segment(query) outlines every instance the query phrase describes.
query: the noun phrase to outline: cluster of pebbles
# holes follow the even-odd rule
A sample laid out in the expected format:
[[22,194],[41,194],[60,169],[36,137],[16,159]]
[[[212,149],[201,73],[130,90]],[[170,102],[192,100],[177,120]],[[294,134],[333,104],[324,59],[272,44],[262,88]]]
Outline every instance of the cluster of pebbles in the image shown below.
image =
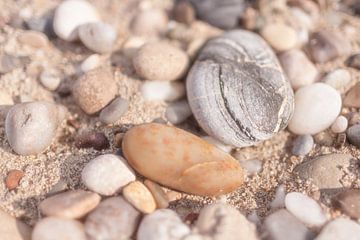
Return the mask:
[[[86,156],[81,168],[68,166],[77,182],[70,189],[61,180],[39,198],[35,207],[39,217],[24,221],[9,214],[9,209],[0,210],[0,238],[6,240],[115,240],[119,239],[158,240],[262,239],[285,240],[360,240],[360,234],[360,115],[357,111],[360,107],[360,21],[357,16],[356,0],[342,4],[329,1],[295,0],[254,1],[236,0],[122,1],[116,2],[108,1],[107,10],[118,11],[117,4],[122,6],[122,24],[110,20],[96,8],[97,1],[65,0],[53,6],[53,10],[36,18],[31,8],[25,8],[16,16],[0,15],[0,81],[13,86],[10,90],[0,84],[0,128],[1,146],[7,153],[0,152],[1,161],[9,161],[3,156],[32,160],[70,156]],[[281,145],[283,156],[288,167],[285,174],[291,175],[292,184],[283,184],[273,176],[279,164],[262,177],[277,186],[274,197],[267,188],[259,190],[257,199],[268,195],[264,212],[250,211],[233,201],[237,189],[246,189],[251,182],[259,180],[266,167],[262,160],[249,157],[275,143],[277,136],[284,136],[291,143]],[[61,54],[80,54],[78,48],[88,53],[86,58],[77,58],[76,64],[63,61],[72,67],[59,67],[50,63],[36,64],[56,43]],[[16,195],[24,186],[27,171],[20,168],[6,169],[4,184],[7,195]],[[11,45],[1,36],[11,32],[16,42],[33,54],[13,55]],[[201,195],[204,207],[181,212],[194,197]],[[8,83],[12,74],[24,71],[23,82]],[[37,97],[31,89],[35,89],[27,79],[35,77],[41,88]],[[72,145],[66,150],[55,145],[61,144]],[[4,9],[11,5],[12,1],[4,1]],[[34,179],[26,184],[37,184]]]

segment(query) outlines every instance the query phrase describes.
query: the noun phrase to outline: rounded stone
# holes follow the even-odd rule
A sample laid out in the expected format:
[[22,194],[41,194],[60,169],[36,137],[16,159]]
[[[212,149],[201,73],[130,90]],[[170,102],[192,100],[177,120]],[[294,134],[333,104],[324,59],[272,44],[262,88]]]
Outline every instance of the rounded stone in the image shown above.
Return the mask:
[[143,213],[148,214],[152,212],[156,209],[156,203],[154,198],[148,188],[142,183],[138,181],[135,181],[125,186],[122,192],[125,199],[130,203],[137,209]]
[[340,133],[345,132],[348,126],[348,122],[347,118],[343,116],[338,116],[340,117],[337,117],[333,124],[332,123],[331,130],[335,133]]
[[53,69],[49,68],[51,69],[46,69],[41,73],[40,77],[40,81],[43,86],[49,90],[52,91],[56,90],[59,86],[61,82],[61,79],[57,70],[55,69]]
[[357,147],[360,147],[360,124],[356,124],[347,129],[347,133],[346,131],[347,137],[350,143]]
[[[350,83],[351,79],[351,75],[349,71],[345,69],[337,69],[333,71],[326,74],[322,81],[327,84],[338,90],[341,90]],[[344,100],[344,105],[346,105],[346,100]]]
[[126,185],[131,182],[135,180],[135,176],[134,172],[130,169],[126,162],[126,160],[118,156],[111,154],[104,154],[106,155],[101,155],[90,161],[84,168],[82,172],[82,180],[86,187],[93,191],[103,195],[109,196],[114,194],[122,189]]
[[13,169],[8,172],[5,180],[5,184],[7,188],[7,189],[11,190],[16,189],[19,185],[22,178],[24,177],[25,173],[21,170]]
[[148,80],[150,81],[144,81],[139,90],[143,98],[147,101],[174,101],[179,99],[185,96],[185,87],[184,83],[176,81],[177,82],[157,81],[153,81]]
[[92,22],[94,23],[89,23],[81,25],[78,30],[80,39],[85,46],[91,50],[98,53],[107,53],[112,51],[115,42],[117,37],[117,33],[115,29],[111,25],[101,22]]
[[114,99],[110,104],[101,111],[99,117],[102,122],[106,124],[110,124],[114,123],[122,117],[127,111],[129,107],[129,101],[120,97]]
[[165,116],[168,121],[173,124],[178,124],[183,122],[189,117],[192,115],[192,112],[187,100],[180,100],[182,101],[175,102],[171,104],[167,107],[165,112]]
[[345,214],[356,219],[360,219],[360,189],[347,189],[336,196],[335,201],[335,203],[336,207],[340,208]]
[[82,0],[65,0],[56,8],[53,23],[54,30],[57,36],[67,41],[75,41],[78,37],[78,27],[83,24],[91,22],[96,22],[100,19],[99,15],[97,11],[88,1]]
[[291,27],[284,24],[278,23],[270,23],[272,24],[268,24],[261,30],[261,34],[264,38],[275,50],[280,51],[285,51],[294,48],[298,42],[297,35],[296,31],[292,28]]
[[161,186],[154,182],[150,180],[146,179],[144,182],[145,185],[149,190],[153,196],[156,202],[157,208],[167,208],[169,205],[169,200],[165,192],[161,187]]
[[147,9],[139,12],[134,18],[131,22],[130,26],[132,33],[139,36],[152,37],[159,35],[165,32],[167,28],[168,22],[168,17],[165,11],[164,11],[160,9]]
[[185,74],[189,64],[189,59],[185,52],[180,49],[169,44],[165,42],[155,42],[151,43],[147,43],[140,48],[136,54],[133,59],[133,64],[136,71],[138,75],[145,79],[152,80],[159,80],[170,81],[175,80],[181,78]]
[[20,43],[26,45],[30,46],[34,48],[44,48],[48,46],[49,42],[49,41],[48,37],[44,34],[40,32],[34,31],[27,31],[20,33],[20,34],[17,39]]
[[53,103],[42,101],[33,102],[18,104],[12,107],[7,114],[5,124],[5,130],[7,139],[10,145],[15,152],[21,155],[28,155],[37,154],[43,152],[51,143],[56,134],[57,129],[64,116],[62,114],[59,107]]
[[335,89],[324,83],[316,83],[300,88],[295,94],[295,110],[289,124],[289,130],[296,134],[302,135],[309,134],[316,134],[330,127],[340,113],[342,103],[340,94]]
[[346,94],[346,95],[344,99],[344,106],[349,107],[351,107],[360,108],[360,83],[357,83],[351,88],[350,89]]
[[84,73],[85,73],[98,67],[100,67],[99,66],[101,62],[100,55],[98,54],[92,54],[83,61],[80,66],[80,70]]
[[316,240],[358,240],[360,235],[360,225],[356,222],[349,219],[343,218],[337,218],[330,222],[324,227],[316,238]]
[[296,138],[293,143],[292,153],[295,155],[300,156],[304,156],[308,154],[312,149],[314,145],[314,140],[312,136],[310,135],[301,135]]
[[201,51],[190,71],[187,78],[187,93],[189,104],[196,119],[205,132],[224,143],[238,147],[249,146],[261,141],[271,138],[274,134],[286,127],[292,113],[294,105],[293,93],[290,84],[285,77],[275,55],[263,39],[253,33],[241,30],[235,30],[226,33],[222,36],[208,41]]

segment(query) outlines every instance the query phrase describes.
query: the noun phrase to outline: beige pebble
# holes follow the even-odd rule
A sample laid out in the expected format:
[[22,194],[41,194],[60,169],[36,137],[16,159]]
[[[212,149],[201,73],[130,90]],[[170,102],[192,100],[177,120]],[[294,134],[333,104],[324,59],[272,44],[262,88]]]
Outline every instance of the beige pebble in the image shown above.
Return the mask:
[[40,76],[40,81],[43,86],[49,90],[52,91],[56,90],[59,86],[61,82],[61,78],[59,76],[59,72],[55,69],[51,68],[47,68],[49,69],[44,69]]
[[335,133],[340,133],[345,132],[348,126],[348,122],[347,118],[346,118],[343,116],[338,116],[334,122],[331,127],[331,130]]
[[31,228],[27,225],[13,217],[7,213],[0,209],[0,238],[3,240],[30,240],[31,238]]
[[16,189],[18,187],[21,180],[24,177],[25,173],[21,170],[13,169],[15,170],[10,170],[7,174],[5,181],[5,183],[6,187],[10,190]]
[[163,189],[156,183],[150,180],[146,179],[144,182],[145,186],[149,189],[153,196],[155,200],[157,207],[157,208],[161,209],[162,208],[167,208],[169,205],[169,201],[168,197]]
[[148,188],[142,183],[138,181],[134,181],[125,187],[124,188],[122,193],[126,200],[129,202],[136,208],[140,211],[147,214],[153,212],[156,208],[156,203],[154,198]]
[[100,67],[99,66],[101,62],[100,55],[98,54],[92,54],[83,61],[80,66],[80,70],[85,73],[98,67]]
[[297,35],[296,31],[292,28],[284,24],[278,23],[270,23],[272,24],[268,24],[261,30],[261,34],[265,39],[275,50],[279,51],[283,51],[291,49],[295,47],[297,43]]
[[140,36],[144,36],[151,37],[156,36],[165,32],[167,28],[168,18],[167,14],[163,10],[159,9],[147,9],[139,12],[134,18],[131,22],[131,23],[130,27],[133,34]]
[[40,203],[39,208],[42,213],[47,216],[51,216],[67,218],[73,219],[80,218],[84,216],[98,205],[101,199],[101,197],[97,194],[92,192],[88,192],[83,190],[73,190],[69,191],[55,195],[46,199]]
[[344,99],[344,106],[349,107],[351,107],[360,108],[360,83],[358,83],[350,89],[346,94],[346,95]]
[[49,45],[49,41],[46,35],[40,32],[34,31],[24,31],[26,32],[22,32],[17,38],[20,43],[30,46],[34,48],[43,48]]
[[189,64],[189,60],[187,55],[184,51],[165,42],[154,42],[152,43],[148,43],[142,46],[135,55],[133,59],[133,64],[136,71],[138,75],[145,79],[152,80],[159,80],[170,81],[178,79],[182,77],[185,73],[187,69]]

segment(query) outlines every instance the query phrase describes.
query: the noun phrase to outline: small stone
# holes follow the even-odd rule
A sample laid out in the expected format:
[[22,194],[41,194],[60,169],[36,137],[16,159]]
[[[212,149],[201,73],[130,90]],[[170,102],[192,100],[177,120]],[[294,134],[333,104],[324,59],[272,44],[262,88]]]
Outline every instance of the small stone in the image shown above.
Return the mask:
[[347,138],[346,133],[339,133],[335,142],[335,146],[336,148],[340,148],[344,146],[346,142]]
[[310,240],[314,238],[314,234],[302,223],[284,208],[273,213],[265,218],[264,225],[264,235],[267,236],[267,239],[278,240],[286,240],[290,239],[295,240]]
[[274,199],[273,200],[270,204],[270,206],[272,209],[281,208],[285,207],[285,201],[286,193],[285,186],[283,185],[279,185],[276,190]]
[[324,83],[316,83],[300,88],[295,94],[295,110],[288,126],[289,130],[296,134],[302,135],[309,134],[316,134],[330,127],[340,113],[342,103],[340,94],[335,89]]
[[93,114],[99,111],[107,105],[110,101],[114,99],[117,92],[117,87],[111,70],[107,68],[100,68],[92,70],[86,73],[78,79],[75,83],[73,87],[73,95],[77,103],[85,113],[89,114]]
[[142,183],[138,181],[135,181],[125,186],[122,192],[125,199],[141,212],[147,214],[151,213],[152,212],[156,209],[156,203],[154,198],[148,188]]
[[185,86],[183,82],[176,82],[154,81],[144,81],[140,87],[140,91],[143,97],[146,101],[174,101],[179,99],[185,96]]
[[[170,81],[178,79],[182,77],[186,73],[189,63],[189,59],[185,52],[180,49],[173,46],[165,42],[156,42],[152,43],[148,43],[144,45],[140,48],[136,54],[133,59],[133,64],[137,74],[141,77],[145,79],[152,80],[157,80]],[[168,66],[165,69],[164,66]]]
[[301,193],[297,192],[291,192],[286,195],[285,199],[285,203],[286,209],[302,222],[308,226],[313,227],[319,227],[323,226],[326,222],[327,218],[320,206],[316,201],[309,197]]
[[17,68],[19,68],[25,66],[31,60],[27,57],[19,57],[13,56],[5,53],[1,53],[3,54],[0,54],[0,74],[4,74],[9,72]]
[[347,118],[341,115],[342,116],[337,117],[333,124],[332,123],[331,130],[335,133],[340,133],[345,132],[348,126],[348,122]]
[[101,22],[92,22],[94,23],[89,23],[81,25],[78,30],[80,39],[85,46],[91,50],[98,53],[107,53],[112,51],[115,42],[117,38],[117,33],[115,29],[111,25]]
[[301,135],[296,138],[293,143],[292,153],[295,155],[300,156],[304,156],[306,155],[312,150],[314,143],[313,137],[310,135]]
[[166,108],[165,115],[166,119],[171,123],[175,125],[181,123],[186,120],[186,119],[192,115],[192,112],[188,103],[187,100],[180,100],[182,101],[175,102],[171,104]]
[[320,30],[320,31],[313,33],[310,38],[308,45],[308,49],[310,54],[312,58],[315,62],[322,63],[327,62],[341,56],[348,54],[351,50],[351,46],[347,39],[342,36],[338,33],[333,31],[324,30]]
[[190,228],[185,224],[181,220],[175,212],[169,209],[160,209],[150,214],[145,216],[141,222],[137,234],[137,240],[158,240],[162,239],[167,240],[167,239],[176,240],[180,240],[184,237],[190,233]]
[[120,97],[117,98],[112,101],[112,102],[101,111],[99,117],[102,122],[106,124],[110,124],[114,123],[120,119],[127,111],[129,107],[129,101]]
[[13,217],[7,213],[0,209],[0,227],[1,239],[6,240],[30,240],[31,238],[31,228],[27,225]]
[[280,62],[284,70],[290,81],[292,88],[295,90],[303,86],[313,83],[316,79],[318,75],[318,70],[314,65],[306,56],[303,51],[297,49],[293,49],[282,53],[279,57]]
[[166,208],[169,206],[169,200],[166,194],[162,188],[156,183],[150,180],[146,179],[144,182],[145,185],[150,191],[155,200],[157,208],[159,209]]
[[93,148],[96,150],[100,151],[104,149],[106,149],[110,147],[110,145],[109,141],[104,133],[100,132],[90,131],[86,131],[81,133],[75,138],[75,146],[78,148]]
[[248,175],[251,175],[259,173],[262,169],[262,164],[264,163],[260,160],[256,159],[252,159],[250,160],[240,161],[240,165],[246,170]]
[[114,194],[119,191],[130,182],[135,181],[135,176],[134,172],[130,169],[126,162],[126,160],[121,157],[111,154],[104,154],[106,155],[101,155],[90,161],[84,168],[82,172],[82,181],[85,185],[89,189],[102,195],[109,196]]
[[97,54],[92,54],[83,61],[80,66],[81,71],[84,73],[88,72],[100,66],[101,60],[100,61],[100,56]]
[[56,184],[52,186],[50,190],[46,195],[48,197],[50,197],[56,194],[58,194],[67,190],[68,189],[68,185],[66,181],[62,179],[60,179]]
[[358,240],[360,235],[360,226],[357,222],[347,219],[343,218],[339,218],[334,220],[329,223],[322,229],[320,233],[316,238],[315,240]]
[[329,146],[328,147],[333,145],[335,140],[332,134],[328,131],[324,131],[315,135],[314,138],[315,142],[320,145],[327,146]]
[[306,181],[309,180],[317,186],[321,190],[335,190],[343,188],[342,179],[346,174],[347,169],[351,166],[351,164],[354,160],[353,156],[346,154],[330,154],[317,157],[304,162],[295,167],[294,172],[298,173],[301,178]]
[[6,90],[2,89],[0,91],[0,105],[13,105],[14,103],[12,97]]
[[346,60],[346,65],[352,68],[354,68],[360,70],[360,54],[355,54],[351,56]]
[[56,36],[56,35],[53,28],[53,19],[54,15],[53,11],[51,11],[40,17],[31,18],[27,20],[26,21],[25,23],[28,29],[31,30],[44,33],[48,38],[52,38]]
[[5,180],[5,184],[8,189],[11,190],[16,189],[18,187],[21,180],[25,174],[23,171],[14,169],[16,170],[11,170],[9,171]]
[[136,230],[141,217],[140,213],[126,201],[121,197],[111,197],[101,202],[98,206],[94,211],[90,213],[85,222],[85,230],[89,240],[122,239],[130,239],[130,238]]
[[351,217],[356,219],[360,219],[360,189],[347,189],[336,196],[334,200],[336,207],[341,209],[344,213]]
[[17,39],[20,43],[26,45],[30,46],[34,48],[44,48],[48,46],[49,42],[49,41],[46,35],[40,32],[34,31],[21,32]]
[[337,90],[341,90],[342,89],[349,84],[351,80],[351,76],[349,71],[345,69],[337,69],[325,75],[325,77],[321,80],[325,83],[331,86]]
[[260,33],[264,38],[275,50],[280,51],[284,51],[289,50],[295,47],[298,41],[296,31],[292,28],[284,24],[280,23],[272,23],[264,26]]
[[69,41],[73,41],[78,39],[78,27],[84,24],[91,22],[98,22],[100,18],[96,8],[91,5],[88,1],[82,0],[65,0],[56,8],[54,16],[53,25],[54,30],[57,36],[64,40]]
[[51,216],[56,217],[74,219],[81,218],[94,209],[100,202],[101,198],[98,194],[81,190],[73,190],[69,191],[55,195],[46,199],[40,203],[39,208],[42,213],[47,216]]
[[7,139],[10,145],[15,152],[21,155],[28,155],[37,154],[43,152],[51,143],[56,134],[57,129],[64,117],[60,110],[60,107],[53,103],[42,101],[34,102],[18,104],[12,107],[9,111],[6,118],[5,129]]
[[46,88],[51,91],[55,91],[59,86],[61,82],[61,79],[57,70],[55,69],[53,69],[49,68],[51,69],[46,69],[41,73],[40,77],[40,81],[42,85]]
[[174,18],[177,22],[178,22],[186,24],[190,24],[196,20],[196,14],[194,9],[192,5],[188,1],[184,0],[180,1],[175,5],[173,12]]
[[360,147],[360,124],[356,124],[347,129],[347,132],[346,132],[349,142],[355,146]]
[[346,94],[346,95],[344,99],[344,106],[349,107],[351,107],[360,108],[360,83],[358,83],[350,89]]
[[53,217],[48,217],[41,220],[36,224],[32,233],[32,239],[35,240],[65,240],[63,239],[70,240],[85,240],[87,239],[85,234],[83,225],[79,221],[68,219],[59,218]]
[[132,33],[139,36],[150,37],[155,37],[159,35],[164,33],[167,29],[168,19],[166,12],[160,9],[147,9],[139,12],[134,18],[131,22],[130,26]]

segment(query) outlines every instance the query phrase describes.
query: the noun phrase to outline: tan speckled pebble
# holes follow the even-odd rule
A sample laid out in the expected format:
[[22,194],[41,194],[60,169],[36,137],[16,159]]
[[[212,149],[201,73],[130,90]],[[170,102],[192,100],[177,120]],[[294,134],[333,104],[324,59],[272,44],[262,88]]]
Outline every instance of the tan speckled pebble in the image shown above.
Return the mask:
[[182,77],[185,73],[188,67],[189,63],[188,57],[185,52],[180,49],[173,46],[165,42],[156,42],[152,43],[148,43],[142,46],[135,55],[133,59],[133,64],[136,71],[138,75],[145,79],[154,80],[166,80],[170,81],[178,79]]
[[153,212],[156,208],[156,203],[154,198],[148,188],[142,183],[138,181],[135,181],[124,187],[123,191],[123,195],[128,202],[129,202],[136,208],[140,211],[144,213],[149,213]]

